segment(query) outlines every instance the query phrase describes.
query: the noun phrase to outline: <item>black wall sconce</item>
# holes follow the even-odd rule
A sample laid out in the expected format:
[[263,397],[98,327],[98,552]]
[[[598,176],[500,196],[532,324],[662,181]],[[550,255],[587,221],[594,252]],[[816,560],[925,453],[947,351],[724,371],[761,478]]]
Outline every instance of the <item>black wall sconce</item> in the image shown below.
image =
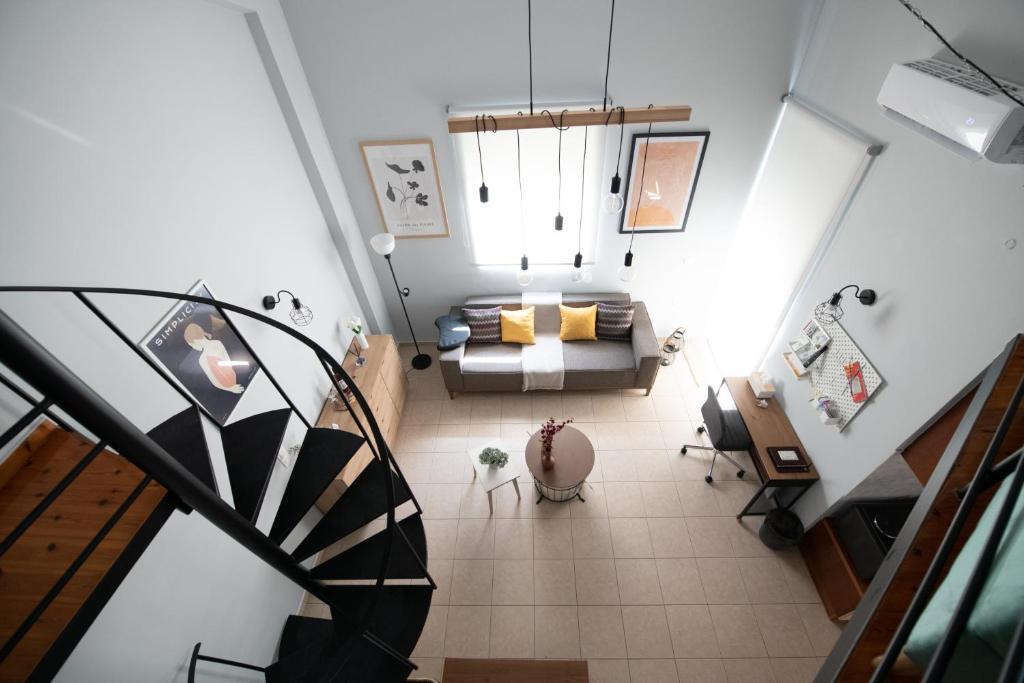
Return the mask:
[[288,315],[296,326],[306,326],[313,320],[313,314],[310,308],[302,304],[298,298],[293,294],[286,290],[279,290],[276,295],[268,295],[263,298],[262,303],[263,307],[267,310],[273,310],[278,303],[280,303],[282,294],[286,294],[290,297],[292,307]]
[[869,306],[874,304],[877,298],[875,290],[869,289],[862,289],[858,286],[850,284],[833,293],[828,300],[817,305],[814,310],[814,316],[817,321],[826,324],[838,322],[843,317],[844,313],[842,306],[842,294],[846,289],[855,288],[854,296],[864,305]]

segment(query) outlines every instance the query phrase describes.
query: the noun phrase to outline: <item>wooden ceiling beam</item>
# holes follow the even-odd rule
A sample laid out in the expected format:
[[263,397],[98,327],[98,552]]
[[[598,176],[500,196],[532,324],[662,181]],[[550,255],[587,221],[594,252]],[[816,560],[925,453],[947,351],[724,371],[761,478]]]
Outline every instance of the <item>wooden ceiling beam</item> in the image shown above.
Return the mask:
[[[684,105],[647,108],[626,108],[624,120],[625,124],[676,122],[689,121],[692,107]],[[505,114],[487,118],[487,131],[493,131],[495,121],[499,130],[520,130],[546,128],[552,126],[552,121],[548,114],[537,112],[532,115]],[[583,110],[567,111],[562,120],[563,125],[571,127],[604,125],[606,121],[611,125],[619,123],[619,112],[614,112],[609,121],[609,112]],[[473,133],[477,130],[474,116],[449,117],[448,128],[450,133]],[[555,122],[559,121],[559,112],[552,112]],[[482,122],[479,131],[484,132]]]

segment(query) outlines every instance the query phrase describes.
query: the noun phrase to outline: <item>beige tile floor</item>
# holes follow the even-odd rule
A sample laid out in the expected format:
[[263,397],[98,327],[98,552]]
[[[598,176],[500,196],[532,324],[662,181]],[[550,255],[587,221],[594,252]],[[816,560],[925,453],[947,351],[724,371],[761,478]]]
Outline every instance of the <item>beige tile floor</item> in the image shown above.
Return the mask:
[[[424,371],[410,371],[410,390],[394,452],[424,511],[431,572],[438,584],[427,623],[413,656],[422,673],[440,679],[443,657],[588,658],[592,681],[678,681],[799,683],[811,680],[840,632],[828,619],[798,551],[770,551],[757,539],[758,517],[737,522],[734,516],[756,490],[756,481],[736,479],[734,468],[720,461],[712,486],[703,482],[708,460],[702,452],[678,453],[682,443],[701,443],[695,432],[706,388],[697,384],[684,358],[661,370],[652,396],[635,391],[460,395],[449,400],[437,364]],[[586,502],[536,504],[534,488],[522,480],[520,501],[510,485],[496,490],[494,515],[489,513],[485,492],[475,483],[465,449],[491,446],[519,452],[539,423],[548,417],[571,418],[595,445],[596,465],[583,492]]]

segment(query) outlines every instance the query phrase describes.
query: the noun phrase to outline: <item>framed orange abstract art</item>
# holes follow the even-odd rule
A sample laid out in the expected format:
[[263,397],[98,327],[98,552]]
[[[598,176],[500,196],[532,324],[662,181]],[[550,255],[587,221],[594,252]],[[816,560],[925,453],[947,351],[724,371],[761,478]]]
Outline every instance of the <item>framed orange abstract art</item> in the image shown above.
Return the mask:
[[685,231],[710,132],[683,133],[665,133],[637,134],[633,136],[625,202],[619,233],[637,232],[646,233],[679,232]]

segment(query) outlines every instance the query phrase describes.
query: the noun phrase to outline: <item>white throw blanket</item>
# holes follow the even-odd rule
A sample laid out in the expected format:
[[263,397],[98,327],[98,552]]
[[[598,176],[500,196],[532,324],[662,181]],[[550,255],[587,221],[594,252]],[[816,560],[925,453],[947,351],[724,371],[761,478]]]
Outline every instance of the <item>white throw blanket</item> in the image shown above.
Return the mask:
[[523,292],[522,303],[523,308],[535,306],[535,344],[522,346],[523,390],[562,390],[564,385],[564,363],[562,345],[559,335],[560,325],[560,315],[558,307],[563,300],[560,292]]

